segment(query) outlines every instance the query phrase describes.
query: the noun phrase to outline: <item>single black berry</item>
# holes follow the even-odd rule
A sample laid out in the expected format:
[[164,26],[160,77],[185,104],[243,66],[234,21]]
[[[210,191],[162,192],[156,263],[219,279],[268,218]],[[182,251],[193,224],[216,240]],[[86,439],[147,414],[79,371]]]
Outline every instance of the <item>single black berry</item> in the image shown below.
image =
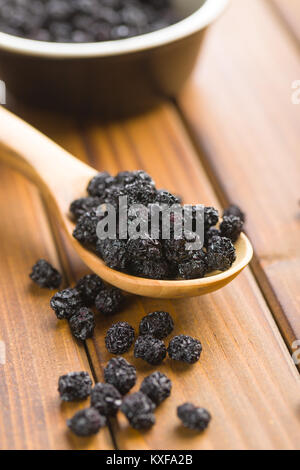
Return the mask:
[[129,260],[127,246],[127,240],[113,239],[108,239],[103,240],[99,239],[96,245],[96,250],[107,266],[113,269],[122,271],[126,270]]
[[228,208],[224,210],[223,217],[224,219],[224,216],[230,216],[230,215],[238,217],[244,222],[246,221],[246,216],[244,212],[236,205],[233,204],[228,207]]
[[178,265],[178,277],[182,279],[193,279],[200,278],[204,277],[208,270],[207,260],[206,253],[202,250],[198,250],[196,251],[191,251],[188,258]]
[[222,222],[220,226],[220,234],[222,237],[226,237],[230,239],[233,243],[236,242],[239,237],[243,227],[243,221],[238,217],[231,215],[229,216],[224,216]]
[[106,188],[113,182],[113,179],[110,174],[106,172],[101,172],[103,173],[98,173],[90,182],[88,185],[87,190],[89,195],[93,197],[98,197],[102,198]]
[[110,353],[115,354],[123,354],[129,350],[132,345],[134,341],[135,333],[133,327],[129,323],[125,322],[117,322],[110,327],[106,334],[105,339],[105,343],[107,348]]
[[75,228],[73,232],[73,236],[80,242],[86,245],[91,245],[96,243],[98,239],[96,231],[97,230],[97,226],[100,220],[100,218],[94,209],[89,212],[84,213],[78,220]]
[[129,270],[128,268],[129,273],[133,275],[138,277],[154,279],[161,280],[170,278],[170,268],[167,261],[161,260],[158,261],[148,260],[147,259],[142,261],[138,259],[133,259],[129,265]]
[[87,339],[92,337],[95,327],[95,322],[94,313],[89,309],[85,307],[81,307],[69,320],[69,325],[72,333],[75,338],[79,340],[84,341]]
[[99,413],[105,416],[115,416],[122,403],[122,397],[119,391],[112,385],[108,383],[97,383],[94,387],[91,392],[91,406],[97,409]]
[[80,294],[83,300],[85,306],[92,306],[95,302],[97,296],[104,288],[103,282],[100,277],[95,274],[90,274],[83,277],[77,282],[76,287]]
[[30,274],[30,278],[37,284],[41,287],[52,289],[56,289],[60,286],[62,279],[61,275],[50,263],[43,259],[39,259],[32,268],[32,272]]
[[236,253],[235,248],[230,239],[224,237],[220,237],[216,236],[211,239],[207,251],[207,259],[208,267],[210,271],[214,270],[218,270],[225,271],[231,267],[236,258]]
[[146,377],[141,384],[140,391],[147,395],[157,406],[168,397],[170,396],[171,392],[172,384],[170,379],[164,374],[158,371]]
[[77,219],[87,212],[89,212],[93,209],[95,209],[96,210],[101,203],[102,202],[101,198],[95,197],[87,197],[83,198],[80,198],[72,202],[70,206],[70,211],[73,216]]
[[58,319],[68,319],[78,311],[83,305],[83,301],[77,289],[73,288],[68,288],[58,292],[51,298],[50,303],[51,308],[53,309]]
[[205,207],[204,210],[204,217],[205,231],[206,231],[211,227],[215,226],[218,222],[219,220],[219,214],[217,210],[215,208],[211,207]]
[[173,331],[174,327],[174,323],[172,318],[168,312],[161,311],[157,311],[150,313],[142,318],[139,327],[139,331],[140,335],[150,335],[156,337],[154,338],[162,339],[166,337]]
[[131,388],[135,385],[137,377],[136,376],[136,370],[134,366],[130,364],[127,360],[121,357],[111,358],[104,370],[104,376],[106,382],[111,384],[123,395],[129,392]]
[[131,426],[136,429],[141,430],[149,429],[151,427],[155,424],[155,417],[153,413],[155,405],[152,401],[148,396],[141,392],[137,392],[132,394],[125,397],[123,401],[121,406],[121,410],[127,418]]
[[189,428],[194,430],[201,431],[205,430],[208,426],[211,419],[211,415],[207,410],[203,408],[197,407],[190,403],[185,403],[177,408],[177,414],[179,418],[182,422],[185,427]]
[[60,377],[58,383],[58,389],[60,396],[63,401],[73,401],[86,399],[90,395],[92,387],[92,380],[87,372],[81,371],[83,372],[72,372],[67,374]]
[[109,316],[119,312],[123,306],[125,302],[125,298],[121,290],[117,288],[113,287],[108,287],[102,290],[98,295],[95,300],[95,305],[98,311],[104,315]]
[[96,409],[92,408],[87,408],[77,412],[71,419],[67,421],[67,425],[72,432],[78,436],[85,437],[95,434],[103,427],[106,425],[106,418],[99,413]]
[[202,350],[202,346],[199,340],[186,335],[178,335],[173,338],[170,342],[168,348],[168,353],[170,358],[177,361],[180,361],[192,364],[198,361],[200,357]]
[[152,365],[158,365],[162,363],[166,356],[166,347],[162,341],[149,335],[144,335],[138,337],[135,343],[134,350],[134,357],[142,359]]

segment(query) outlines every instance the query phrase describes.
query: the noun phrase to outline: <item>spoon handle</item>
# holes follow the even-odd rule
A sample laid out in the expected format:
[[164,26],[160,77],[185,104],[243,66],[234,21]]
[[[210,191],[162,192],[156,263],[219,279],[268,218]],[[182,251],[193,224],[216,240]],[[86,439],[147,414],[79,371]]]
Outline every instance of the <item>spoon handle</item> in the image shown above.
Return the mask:
[[78,194],[83,188],[82,182],[89,179],[95,174],[95,170],[77,159],[73,156],[40,132],[1,106],[0,107],[0,160],[6,163],[23,174],[38,186],[45,196],[54,195],[62,202],[64,201],[69,203],[72,199],[75,187]]

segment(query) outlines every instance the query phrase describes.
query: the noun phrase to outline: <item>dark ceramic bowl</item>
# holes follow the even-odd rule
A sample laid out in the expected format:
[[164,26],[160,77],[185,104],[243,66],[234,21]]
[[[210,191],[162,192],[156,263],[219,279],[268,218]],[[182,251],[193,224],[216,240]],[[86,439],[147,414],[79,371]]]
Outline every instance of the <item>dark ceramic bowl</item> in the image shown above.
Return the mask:
[[173,0],[176,9],[183,20],[173,25],[157,31],[127,39],[106,42],[78,44],[52,43],[24,39],[0,32],[0,77],[5,82],[8,92],[17,100],[49,109],[54,108],[63,111],[96,114],[101,117],[112,117],[130,114],[144,110],[158,103],[163,97],[176,95],[192,71],[207,27],[223,12],[228,0]]

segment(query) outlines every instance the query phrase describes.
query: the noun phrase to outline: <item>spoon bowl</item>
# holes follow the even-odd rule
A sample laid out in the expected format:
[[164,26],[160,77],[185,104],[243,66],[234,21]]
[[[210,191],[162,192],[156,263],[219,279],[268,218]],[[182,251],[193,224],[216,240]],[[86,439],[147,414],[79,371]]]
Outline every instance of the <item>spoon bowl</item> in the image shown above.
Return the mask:
[[244,233],[235,244],[237,257],[231,268],[224,272],[214,272],[204,278],[189,280],[159,280],[140,278],[111,269],[96,255],[84,247],[72,236],[74,225],[69,216],[69,206],[72,201],[84,195],[83,192],[91,178],[96,175],[97,171],[74,157],[41,133],[2,107],[0,107],[0,161],[3,161],[24,174],[38,186],[44,197],[49,209],[61,225],[69,240],[84,263],[105,281],[127,292],[138,295],[155,298],[179,298],[203,295],[218,290],[233,280],[249,263],[253,255],[253,250],[250,242]]

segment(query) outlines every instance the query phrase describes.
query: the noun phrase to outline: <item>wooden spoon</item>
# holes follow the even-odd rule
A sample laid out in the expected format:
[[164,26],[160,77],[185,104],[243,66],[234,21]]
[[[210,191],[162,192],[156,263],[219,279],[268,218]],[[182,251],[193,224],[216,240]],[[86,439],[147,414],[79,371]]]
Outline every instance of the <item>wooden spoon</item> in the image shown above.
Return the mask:
[[108,268],[100,258],[83,247],[72,235],[74,224],[69,217],[69,206],[72,201],[82,196],[89,181],[98,171],[81,162],[41,133],[2,107],[0,107],[0,159],[19,171],[35,183],[43,194],[48,206],[64,230],[78,254],[87,266],[104,280],[113,285],[125,291],[139,295],[158,298],[177,298],[203,295],[221,288],[230,282],[245,268],[252,258],[253,252],[251,244],[243,233],[236,244],[237,259],[230,269],[223,273],[215,272],[202,279],[167,281],[162,281],[136,277]]

